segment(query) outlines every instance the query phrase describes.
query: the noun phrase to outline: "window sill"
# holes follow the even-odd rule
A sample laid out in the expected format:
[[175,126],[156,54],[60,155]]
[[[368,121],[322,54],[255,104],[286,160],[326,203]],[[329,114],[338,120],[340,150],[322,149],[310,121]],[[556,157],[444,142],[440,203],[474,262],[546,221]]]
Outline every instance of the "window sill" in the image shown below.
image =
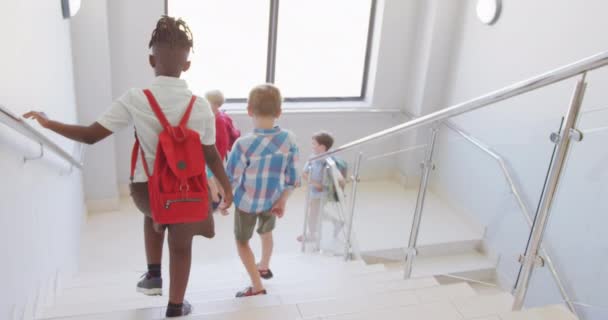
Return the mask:
[[[373,108],[368,101],[330,101],[326,102],[283,102],[283,114],[298,114],[321,113],[402,113],[402,111],[398,109],[378,108]],[[222,108],[223,110],[232,115],[245,114],[247,113],[246,109],[247,103],[232,102],[230,103],[226,103]]]

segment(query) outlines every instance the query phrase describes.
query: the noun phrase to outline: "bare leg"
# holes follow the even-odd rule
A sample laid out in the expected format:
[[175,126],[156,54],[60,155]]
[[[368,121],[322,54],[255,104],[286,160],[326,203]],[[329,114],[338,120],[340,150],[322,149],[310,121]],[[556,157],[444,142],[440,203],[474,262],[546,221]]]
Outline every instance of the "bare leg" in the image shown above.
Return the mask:
[[195,233],[196,224],[188,224],[177,224],[169,226],[169,237],[168,237],[170,256],[170,276],[169,303],[179,304],[183,302],[188,282],[191,265],[192,238]]
[[161,264],[162,260],[162,255],[165,232],[159,233],[154,230],[154,225],[153,221],[150,217],[144,216],[144,230],[145,248],[147,260],[147,264]]
[[247,271],[251,280],[254,293],[264,290],[256,263],[255,258],[248,241],[241,241],[237,240],[236,242],[239,255],[243,264]]
[[260,236],[262,244],[262,258],[258,266],[261,270],[268,270],[269,268],[270,261],[272,254],[274,244],[273,241],[273,237],[272,232],[266,232],[268,233],[260,234]]

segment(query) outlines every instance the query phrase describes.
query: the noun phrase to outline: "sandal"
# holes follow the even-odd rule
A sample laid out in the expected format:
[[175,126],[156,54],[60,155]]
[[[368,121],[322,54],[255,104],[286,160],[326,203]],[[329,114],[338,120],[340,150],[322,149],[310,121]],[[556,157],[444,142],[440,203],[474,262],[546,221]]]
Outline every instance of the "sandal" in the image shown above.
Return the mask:
[[269,269],[264,269],[266,270],[260,269],[258,269],[261,278],[262,278],[266,280],[272,279],[273,278],[273,274],[271,270]]
[[249,297],[259,295],[266,295],[267,293],[268,292],[264,289],[260,291],[254,293],[253,291],[253,287],[248,287],[241,291],[237,292],[236,297],[235,295],[236,298]]

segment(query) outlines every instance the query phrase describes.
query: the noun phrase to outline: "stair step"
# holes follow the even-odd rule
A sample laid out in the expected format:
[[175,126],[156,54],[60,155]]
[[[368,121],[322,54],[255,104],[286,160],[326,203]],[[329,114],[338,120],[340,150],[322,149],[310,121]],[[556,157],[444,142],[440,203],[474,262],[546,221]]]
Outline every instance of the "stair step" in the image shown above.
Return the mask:
[[456,308],[450,302],[443,302],[441,303],[425,304],[412,306],[400,307],[382,310],[377,310],[366,312],[346,314],[333,316],[323,317],[323,320],[368,320],[372,319],[387,320],[401,320],[405,319],[420,320],[462,320],[462,317]]
[[297,304],[304,318],[325,317],[334,315],[363,312],[391,307],[414,305],[418,303],[416,295],[411,291],[401,291],[403,292],[388,293],[368,295],[364,295],[353,297],[331,299],[320,301],[308,302]]
[[508,293],[500,293],[502,294],[485,295],[468,298],[456,299],[452,302],[458,310],[464,317],[465,319],[487,317],[503,313],[509,312],[512,310],[513,302],[513,296]]
[[546,307],[535,308],[514,312],[510,312],[498,315],[501,320],[578,320],[576,316],[571,313],[564,305],[551,305]]
[[456,284],[453,284],[427,288],[417,289],[415,291],[416,295],[421,303],[429,303],[441,301],[452,300],[459,298],[465,298],[477,296],[475,290],[470,287],[467,283],[460,283]]
[[161,315],[161,309],[157,308],[152,308],[148,309],[140,309],[124,311],[112,312],[98,314],[94,314],[73,316],[64,316],[52,318],[35,318],[38,319],[61,320],[152,320],[163,319],[164,314]]
[[[272,270],[282,270],[276,275],[291,278],[295,275],[308,275],[316,277],[324,275],[333,272],[339,272],[346,275],[373,272],[384,271],[385,267],[378,265],[367,265],[362,261],[355,261],[345,262],[341,260],[336,260],[336,262],[331,264],[323,263],[310,265],[310,262],[302,262],[282,263],[273,261],[272,266]],[[76,276],[74,280],[70,281],[62,286],[65,289],[120,285],[124,283],[131,283],[142,275],[144,271],[132,271],[109,275],[98,273],[89,273]],[[208,282],[217,280],[232,279],[236,275],[247,276],[239,260],[229,263],[225,263],[221,265],[207,266],[194,265],[191,270],[192,282],[196,281],[199,277]],[[168,269],[169,268],[165,268],[167,271],[163,273],[163,277],[168,278]],[[209,277],[210,273],[214,277]]]
[[[414,263],[412,275],[416,277],[423,277],[447,274],[451,274],[471,277],[480,280],[488,280],[493,278],[497,264],[496,260],[478,252],[469,252],[471,253],[441,256],[425,256],[417,257]],[[404,265],[401,261],[397,263],[389,263],[385,264],[387,270],[403,270]]]
[[[355,268],[336,269],[334,273],[325,274],[321,273],[297,274],[284,275],[275,269],[276,277],[268,282],[271,290],[289,287],[319,283],[329,284],[351,282],[371,282],[396,279],[397,274],[383,272],[384,266],[359,266]],[[143,296],[135,291],[135,283],[136,277],[132,277],[120,285],[93,286],[72,288],[64,290],[56,300],[56,305],[70,304],[97,303],[101,301],[110,300],[138,299]],[[209,279],[209,275],[194,271],[189,284],[188,295],[204,292],[215,291],[222,293],[227,291],[234,292],[250,282],[244,271],[224,277],[226,278]],[[165,283],[165,293],[168,288],[168,283]]]
[[[480,237],[479,239],[472,239],[448,242],[444,242],[427,244],[419,244],[417,247],[417,258],[430,257],[474,253],[479,252],[482,245],[483,241]],[[361,253],[363,260],[369,263],[380,263],[401,262],[405,260],[407,248],[399,247],[400,248],[395,248],[363,252]]]
[[[370,275],[359,280],[352,278],[350,282],[346,279],[336,282],[317,282],[295,286],[283,285],[274,285],[271,280],[267,287],[271,296],[280,296],[283,304],[294,304],[299,302],[338,297],[346,292],[352,295],[356,295],[358,289],[364,288],[366,292],[383,292],[415,289],[439,285],[434,278],[428,278],[405,280],[395,280],[395,274],[387,273],[386,274]],[[107,312],[140,308],[162,307],[166,306],[166,297],[147,297],[135,292],[132,288],[129,292],[105,292],[102,299],[99,292],[90,296],[82,297],[78,300],[62,300],[54,306],[44,309],[45,318],[64,316],[71,314],[85,314]],[[201,303],[219,303],[223,300],[234,300],[234,294],[243,288],[243,284],[232,288],[224,289],[212,289],[205,291],[188,293],[186,297],[192,304]],[[210,309],[206,307],[202,310]]]
[[[471,297],[475,292],[465,283],[448,285],[432,288],[417,288],[418,285],[430,285],[434,282],[422,280],[403,281],[411,290],[388,291],[380,286],[373,288],[359,287],[359,291],[335,291],[332,297],[325,296],[323,300],[300,302],[307,297],[291,297],[287,294],[285,300],[281,294],[241,299],[234,298],[199,301],[197,296],[187,297],[194,306],[197,314],[222,313],[264,308],[269,306],[294,305],[299,301],[297,305],[305,318],[333,315],[356,312],[362,312],[377,309],[411,305],[431,300],[436,301],[449,300],[461,297]],[[95,303],[81,304],[48,308],[40,319],[52,319],[62,317],[110,313],[123,317],[119,310],[132,315],[133,309],[141,309],[148,315],[155,312],[151,309],[163,309],[166,304],[166,297],[142,297],[128,301],[117,301],[113,303]],[[309,293],[309,299],[314,299],[314,295],[323,295],[323,288],[319,287],[319,291]],[[429,299],[429,295],[433,295],[434,299]]]
[[265,320],[302,320],[298,307],[295,305],[283,305],[280,306],[238,311],[220,314],[201,315],[197,315],[187,318],[190,320]]
[[[358,313],[403,306],[414,305],[421,303],[445,301],[449,301],[456,298],[467,297],[471,297],[476,295],[473,289],[465,283],[437,287],[402,291],[369,294],[360,296],[332,299],[322,301],[310,302],[298,304],[304,318],[317,317],[324,317],[342,314]],[[361,290],[365,293],[365,288]]]
[[[193,305],[193,314],[186,318],[190,320],[241,320],[245,319],[250,320],[302,320],[297,305],[283,305],[260,308],[235,310],[222,313],[215,313],[203,314],[199,313],[201,305]],[[71,316],[65,317],[49,318],[49,320],[155,320],[164,319],[165,308],[155,308],[151,309],[141,309],[101,314],[83,315],[75,317]],[[242,301],[251,299],[241,299]]]
[[432,278],[423,278],[419,279],[405,280],[371,283],[367,285],[353,284],[346,286],[335,286],[337,287],[327,286],[312,290],[308,288],[295,288],[291,293],[287,292],[279,292],[282,302],[286,304],[296,303],[300,303],[339,298],[344,297],[375,294],[376,293],[397,292],[429,287],[436,286],[439,284]]

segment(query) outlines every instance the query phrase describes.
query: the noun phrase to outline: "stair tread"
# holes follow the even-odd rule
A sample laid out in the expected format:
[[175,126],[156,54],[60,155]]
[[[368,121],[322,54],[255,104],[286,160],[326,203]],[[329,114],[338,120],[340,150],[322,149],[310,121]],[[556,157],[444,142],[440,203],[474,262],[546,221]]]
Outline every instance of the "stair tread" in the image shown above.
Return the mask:
[[[361,261],[344,263],[344,261],[337,262],[334,264],[324,265],[326,264],[316,265],[313,270],[306,264],[295,263],[285,264],[277,263],[273,261],[272,268],[284,271],[278,274],[285,274],[287,277],[295,274],[305,274],[322,275],[331,272],[338,272],[346,274],[355,273],[363,273],[379,271],[385,271],[384,267],[380,265],[366,265]],[[139,278],[145,272],[140,270],[108,275],[105,273],[89,273],[76,275],[74,280],[64,284],[63,288],[67,289],[106,285],[112,285]],[[214,274],[213,279],[220,278],[220,279],[231,278],[236,274],[244,277],[246,274],[240,262],[236,261],[211,267],[207,266],[193,266],[191,271],[194,281],[197,275],[202,275],[203,279],[209,280],[208,274]],[[167,272],[163,273],[164,278],[168,276]]]
[[[321,283],[316,283],[299,286],[276,286],[271,283],[267,286],[270,294],[265,297],[280,297],[283,304],[294,304],[299,302],[339,297],[341,292],[347,292],[346,296],[358,295],[355,289],[363,288],[370,292],[402,291],[439,285],[434,278],[426,278],[406,280],[396,280],[388,278],[383,279],[376,277],[371,277],[365,282],[342,282],[333,284]],[[98,312],[106,312],[139,308],[163,307],[166,303],[166,297],[147,297],[130,290],[129,296],[124,295],[105,300],[98,296],[89,297],[85,300],[67,300],[68,304],[60,302],[54,306],[44,309],[44,317],[54,317],[72,314],[86,314]],[[235,291],[242,289],[242,285],[226,289],[213,289],[208,291],[196,292],[187,294],[187,299],[192,303],[206,303],[212,307],[214,303],[221,305],[234,300]],[[112,292],[107,292],[106,296],[111,296]]]
[[394,320],[412,319],[421,320],[462,320],[462,317],[456,308],[450,302],[444,302],[440,303],[426,304],[419,305],[400,307],[382,310],[376,310],[372,311],[323,317],[323,320],[367,320],[371,319]]
[[[360,312],[363,312],[385,308],[413,305],[430,302],[448,301],[458,297],[469,297],[477,295],[473,289],[465,283],[461,283],[435,287],[402,291],[379,293],[353,297],[343,297],[313,302],[309,302],[298,304],[304,317],[327,316]],[[428,298],[433,293],[433,299]]]
[[[268,282],[268,288],[274,291],[286,291],[286,288],[318,286],[322,283],[332,285],[338,285],[346,283],[362,283],[392,281],[399,281],[399,273],[393,273],[381,272],[379,268],[369,268],[358,272],[342,273],[331,273],[327,275],[311,275],[308,277],[289,275],[285,276],[281,273],[275,271],[276,277]],[[111,300],[124,299],[137,299],[142,296],[135,291],[135,277],[132,277],[120,285],[91,286],[66,289],[56,300],[56,304],[59,305],[66,303],[70,304],[91,302],[92,303],[107,299]],[[234,290],[241,287],[249,282],[245,272],[238,273],[240,274],[229,276],[233,279],[217,279],[213,280],[205,279],[202,275],[200,280],[194,274],[189,284],[188,293],[193,294],[201,292]],[[168,289],[168,283],[165,283],[165,290]]]
[[551,305],[537,308],[533,308],[520,311],[504,313],[499,315],[501,320],[577,320],[577,317],[570,312],[564,305]]
[[508,293],[499,293],[501,294],[483,295],[474,297],[454,299],[453,303],[460,313],[466,318],[478,318],[492,316],[502,313],[508,312],[512,310],[513,302],[514,300],[512,295]]

